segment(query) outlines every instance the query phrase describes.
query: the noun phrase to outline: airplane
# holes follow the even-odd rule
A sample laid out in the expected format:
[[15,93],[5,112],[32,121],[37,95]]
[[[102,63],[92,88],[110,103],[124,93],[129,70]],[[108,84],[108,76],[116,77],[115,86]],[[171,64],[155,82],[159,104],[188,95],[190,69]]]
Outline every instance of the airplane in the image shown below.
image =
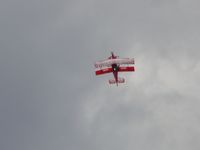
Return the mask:
[[114,79],[110,79],[109,82],[109,84],[116,84],[118,86],[119,83],[124,83],[126,79],[118,77],[118,72],[134,72],[135,70],[133,64],[135,64],[134,59],[132,58],[119,58],[117,55],[116,57],[112,51],[111,54],[111,55],[108,59],[101,61],[96,62],[94,65],[96,69],[95,73],[96,75],[96,76],[105,74],[109,73],[113,73],[114,77]]

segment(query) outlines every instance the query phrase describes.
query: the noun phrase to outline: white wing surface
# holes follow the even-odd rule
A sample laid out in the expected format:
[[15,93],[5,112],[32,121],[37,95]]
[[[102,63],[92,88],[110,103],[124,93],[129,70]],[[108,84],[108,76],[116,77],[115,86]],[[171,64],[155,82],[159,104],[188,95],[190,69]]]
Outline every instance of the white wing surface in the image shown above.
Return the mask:
[[109,67],[113,64],[121,65],[122,64],[134,64],[134,59],[132,58],[118,58],[116,59],[110,59],[102,61],[96,62],[95,65],[96,68]]

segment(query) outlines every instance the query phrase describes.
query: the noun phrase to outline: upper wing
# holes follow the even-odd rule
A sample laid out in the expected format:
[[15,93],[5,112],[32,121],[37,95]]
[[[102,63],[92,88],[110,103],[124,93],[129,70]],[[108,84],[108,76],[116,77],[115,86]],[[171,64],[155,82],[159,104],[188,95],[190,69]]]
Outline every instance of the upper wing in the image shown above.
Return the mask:
[[110,59],[102,61],[96,62],[95,65],[96,68],[109,67],[113,64],[119,64],[117,65],[126,64],[134,64],[134,59],[132,58],[119,58],[115,59]]
[[135,71],[135,70],[134,66],[126,66],[128,67],[124,66],[125,67],[120,66],[118,71],[121,72],[130,72]]
[[103,69],[102,69],[95,71],[96,75],[100,75],[113,72],[112,68],[105,68]]

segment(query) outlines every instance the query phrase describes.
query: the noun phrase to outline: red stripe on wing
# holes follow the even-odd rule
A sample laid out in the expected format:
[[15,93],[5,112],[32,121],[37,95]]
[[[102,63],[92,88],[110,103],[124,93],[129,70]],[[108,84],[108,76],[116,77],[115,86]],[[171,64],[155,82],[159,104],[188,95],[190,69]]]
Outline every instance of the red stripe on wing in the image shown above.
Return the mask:
[[113,72],[112,68],[106,68],[99,70],[95,71],[96,75],[100,75]]
[[135,71],[135,70],[134,66],[129,66],[127,67],[119,67],[119,70],[117,71],[122,72],[128,72]]

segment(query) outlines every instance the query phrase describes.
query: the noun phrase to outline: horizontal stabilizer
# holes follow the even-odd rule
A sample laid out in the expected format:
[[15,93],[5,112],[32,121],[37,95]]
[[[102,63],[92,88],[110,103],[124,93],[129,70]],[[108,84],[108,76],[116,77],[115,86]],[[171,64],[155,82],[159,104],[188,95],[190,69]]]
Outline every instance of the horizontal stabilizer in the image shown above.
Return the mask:
[[[125,79],[123,78],[118,78],[117,84],[118,83],[124,83],[125,81]],[[116,80],[114,79],[110,79],[109,82],[109,84],[116,84]]]

